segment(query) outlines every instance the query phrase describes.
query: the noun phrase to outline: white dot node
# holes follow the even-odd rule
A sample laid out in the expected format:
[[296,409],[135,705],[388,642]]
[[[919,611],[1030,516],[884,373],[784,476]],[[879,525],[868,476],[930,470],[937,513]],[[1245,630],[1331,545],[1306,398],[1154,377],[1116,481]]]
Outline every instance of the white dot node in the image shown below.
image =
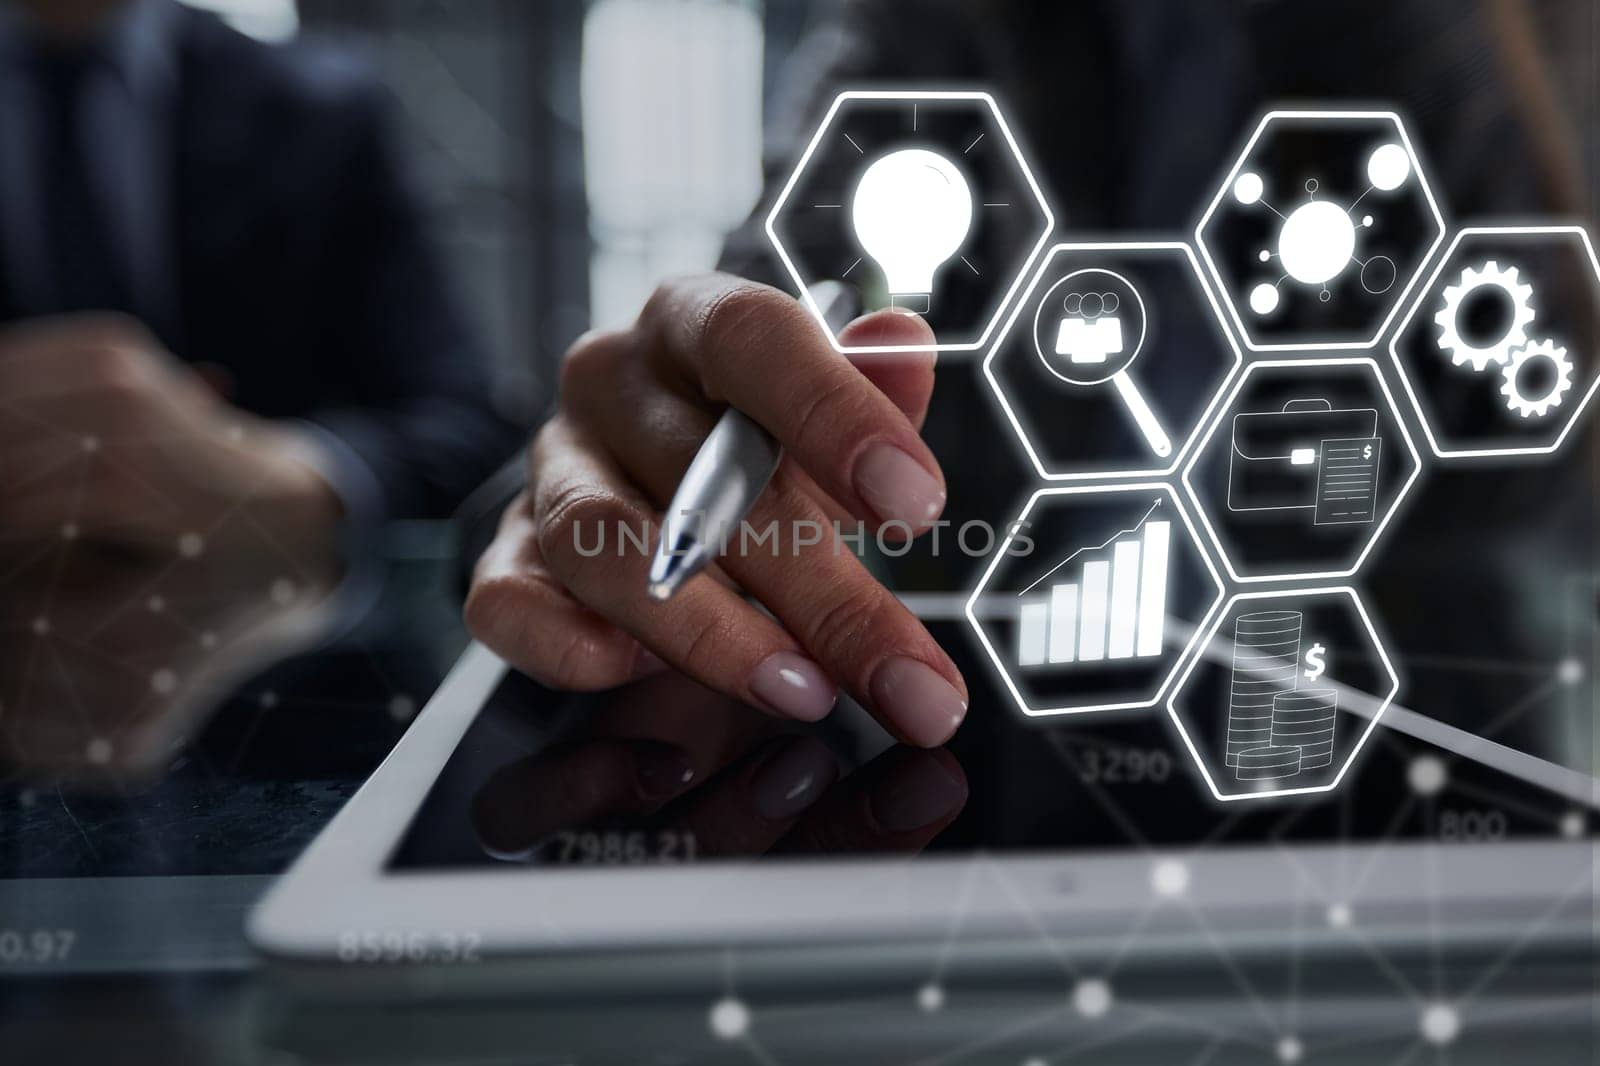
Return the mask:
[[1249,300],[1252,311],[1259,315],[1266,315],[1272,313],[1279,305],[1280,296],[1277,287],[1270,283],[1263,282],[1255,286],[1250,293]]
[[1348,265],[1355,247],[1355,228],[1344,208],[1333,202],[1312,200],[1295,209],[1284,223],[1278,238],[1278,254],[1285,271],[1298,282],[1309,285],[1320,285],[1338,276]]
[[712,1031],[717,1037],[726,1040],[732,1040],[741,1037],[747,1033],[750,1020],[749,1010],[743,1002],[735,998],[729,997],[718,1001],[713,1005],[709,1014],[709,1024]]
[[415,713],[416,708],[414,701],[408,696],[401,694],[391,698],[388,707],[391,717],[398,721],[408,721]]
[[198,533],[188,532],[181,535],[178,540],[178,551],[181,557],[191,559],[200,556],[204,549],[204,540]]
[[89,762],[96,765],[104,765],[110,761],[113,749],[110,741],[104,738],[92,738],[86,746],[85,755]]
[[1435,756],[1426,755],[1417,757],[1412,763],[1408,772],[1408,781],[1413,791],[1422,796],[1433,796],[1440,792],[1445,786],[1448,776],[1445,764]]
[[1232,186],[1232,194],[1238,203],[1248,205],[1253,204],[1260,200],[1264,192],[1264,182],[1260,175],[1253,172],[1246,172],[1239,175],[1235,180]]
[[1348,903],[1337,902],[1330,905],[1327,912],[1327,922],[1331,927],[1341,929],[1349,928],[1353,921],[1352,909]]
[[93,454],[99,451],[101,443],[97,436],[90,435],[84,437],[81,442],[82,450],[87,454]]
[[61,536],[66,540],[71,541],[76,539],[79,534],[79,526],[74,522],[67,522],[62,525],[61,530]]
[[1267,249],[1262,249],[1258,254],[1258,260],[1264,263],[1269,262],[1271,258],[1271,251]]
[[1378,190],[1391,191],[1406,183],[1411,171],[1410,159],[1402,145],[1391,143],[1376,148],[1367,160],[1367,178]]
[[1584,816],[1580,812],[1572,811],[1562,817],[1559,824],[1559,830],[1562,836],[1571,839],[1578,839],[1584,835],[1586,828]]
[[39,636],[45,636],[50,632],[51,626],[49,619],[43,616],[33,619],[32,626],[32,631]]
[[1424,1039],[1435,1045],[1443,1045],[1451,1043],[1460,1033],[1460,1020],[1458,1012],[1452,1007],[1446,1004],[1432,1004],[1423,1011],[1420,1021],[1420,1029]]
[[1575,685],[1582,681],[1585,673],[1583,664],[1576,659],[1565,659],[1557,667],[1557,677],[1559,682],[1566,685]]
[[1076,1010],[1085,1018],[1098,1018],[1103,1016],[1110,1010],[1112,1003],[1112,990],[1105,980],[1097,978],[1086,978],[1076,983],[1073,992],[1073,1003]]
[[1372,227],[1374,223],[1374,219],[1372,215],[1369,214],[1362,217],[1361,224],[1363,228],[1368,228]]
[[151,676],[150,683],[152,690],[159,694],[169,694],[177,688],[177,675],[170,669],[163,668],[156,671]]
[[1297,1063],[1303,1056],[1303,1046],[1297,1038],[1292,1036],[1285,1036],[1278,1043],[1276,1049],[1277,1056],[1282,1063]]
[[274,603],[281,605],[286,605],[292,602],[295,596],[295,586],[291,580],[284,578],[280,578],[272,583],[270,590],[270,596]]
[[276,707],[278,703],[278,696],[276,691],[268,690],[261,693],[258,699],[259,706],[265,709],[270,709]]
[[944,1003],[944,992],[941,986],[936,983],[929,983],[919,988],[916,999],[918,1006],[922,1011],[931,1013],[940,1010]]
[[1183,896],[1187,891],[1190,880],[1190,870],[1185,862],[1175,859],[1165,859],[1156,863],[1152,870],[1152,888],[1158,896],[1169,899]]
[[160,613],[164,611],[166,605],[163,597],[159,595],[151,595],[147,601],[147,608],[152,613]]

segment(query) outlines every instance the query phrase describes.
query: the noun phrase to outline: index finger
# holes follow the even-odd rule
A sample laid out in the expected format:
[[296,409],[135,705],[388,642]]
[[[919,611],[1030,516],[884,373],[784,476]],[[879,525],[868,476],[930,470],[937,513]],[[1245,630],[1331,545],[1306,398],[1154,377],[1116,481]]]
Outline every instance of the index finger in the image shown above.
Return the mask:
[[[914,533],[927,529],[943,510],[947,494],[939,466],[907,415],[865,375],[833,349],[820,327],[798,302],[775,289],[724,275],[708,275],[667,283],[655,292],[641,316],[641,325],[658,344],[653,348],[677,376],[705,399],[734,406],[768,429],[822,488],[857,517],[876,524],[903,522]],[[929,348],[935,343],[931,331],[917,319],[905,318],[906,346],[916,346],[918,333]],[[924,370],[931,380],[932,362]]]

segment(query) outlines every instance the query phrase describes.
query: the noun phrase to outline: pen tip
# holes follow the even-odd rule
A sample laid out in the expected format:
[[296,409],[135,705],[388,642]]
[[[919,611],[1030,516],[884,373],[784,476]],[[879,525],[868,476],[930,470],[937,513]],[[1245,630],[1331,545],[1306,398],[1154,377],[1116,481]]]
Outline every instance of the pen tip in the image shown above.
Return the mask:
[[671,598],[675,590],[668,582],[662,581],[649,583],[648,594],[653,601],[664,602]]

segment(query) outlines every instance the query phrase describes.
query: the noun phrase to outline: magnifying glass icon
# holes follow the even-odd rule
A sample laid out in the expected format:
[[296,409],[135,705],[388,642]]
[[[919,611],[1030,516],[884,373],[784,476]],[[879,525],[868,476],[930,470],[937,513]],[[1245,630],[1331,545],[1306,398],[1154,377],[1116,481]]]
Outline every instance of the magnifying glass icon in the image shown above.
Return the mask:
[[1163,459],[1172,453],[1172,441],[1128,371],[1143,347],[1147,326],[1144,302],[1136,287],[1124,276],[1102,268],[1087,268],[1073,272],[1053,284],[1037,306],[1034,323],[1034,344],[1040,358],[1053,375],[1074,386],[1089,387],[1110,383],[1152,452]]

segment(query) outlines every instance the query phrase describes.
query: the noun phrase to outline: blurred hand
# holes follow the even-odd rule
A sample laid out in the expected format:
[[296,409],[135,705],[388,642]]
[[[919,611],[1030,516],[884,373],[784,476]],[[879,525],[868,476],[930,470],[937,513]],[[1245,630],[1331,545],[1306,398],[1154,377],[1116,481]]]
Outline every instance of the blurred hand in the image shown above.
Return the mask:
[[170,554],[185,534],[199,536],[213,551],[227,548],[227,529],[255,525],[301,568],[321,572],[335,565],[340,502],[310,461],[311,445],[293,428],[252,416],[225,404],[193,371],[175,361],[137,322],[120,316],[93,314],[39,320],[0,331],[0,534],[10,540],[81,539]]
[[101,552],[86,544],[62,545],[9,570],[0,623],[0,765],[26,779],[98,787],[148,784],[165,771],[185,740],[193,736],[243,681],[321,638],[330,617],[326,585],[286,580],[274,545],[258,534],[253,548],[227,557],[209,551],[190,557]]
[[[559,411],[530,447],[528,489],[508,508],[495,541],[480,560],[465,610],[476,637],[516,666],[553,688],[608,688],[667,664],[730,696],[782,716],[813,721],[829,713],[841,684],[902,741],[924,747],[943,743],[965,714],[967,692],[960,673],[920,623],[832,535],[832,522],[914,535],[930,528],[946,500],[939,466],[918,435],[933,385],[933,335],[919,318],[885,311],[858,319],[840,335],[845,344],[930,345],[929,351],[872,356],[854,363],[838,354],[799,303],[775,290],[720,274],[668,283],[656,291],[631,330],[586,335],[573,346],[563,366]],[[717,568],[689,582],[666,604],[646,595],[649,553],[617,548],[619,523],[650,537],[695,452],[727,404],[739,408],[773,433],[785,449],[784,462],[747,519],[756,532],[776,522],[781,541],[741,552],[737,534]],[[808,522],[827,529],[819,544],[797,548],[792,531]],[[578,535],[591,547],[604,527],[608,549],[587,557],[578,551]]]

